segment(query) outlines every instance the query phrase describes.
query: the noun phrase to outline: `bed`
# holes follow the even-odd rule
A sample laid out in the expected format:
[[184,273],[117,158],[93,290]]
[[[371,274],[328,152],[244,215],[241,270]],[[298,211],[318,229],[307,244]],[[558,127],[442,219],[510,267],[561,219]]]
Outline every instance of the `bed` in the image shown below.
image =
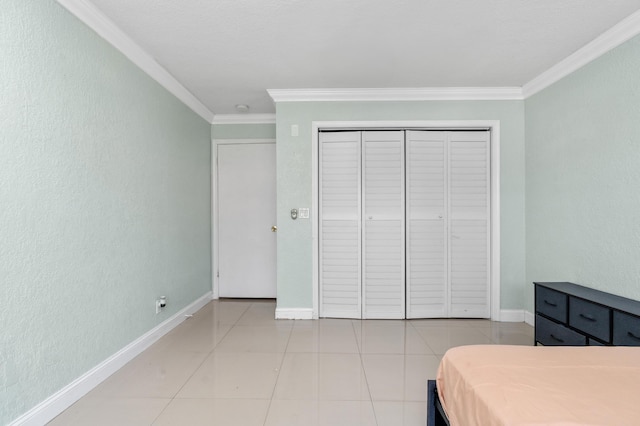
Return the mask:
[[428,426],[448,425],[455,426],[482,426],[505,425],[513,426],[564,425],[640,425],[640,347],[603,347],[599,346],[565,347],[485,345],[455,347],[443,356],[435,381],[428,382]]

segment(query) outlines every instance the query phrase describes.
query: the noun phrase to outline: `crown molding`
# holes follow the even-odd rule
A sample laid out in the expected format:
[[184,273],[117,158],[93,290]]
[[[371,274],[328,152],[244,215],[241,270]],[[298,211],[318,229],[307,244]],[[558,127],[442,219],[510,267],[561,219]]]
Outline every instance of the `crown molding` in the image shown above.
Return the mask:
[[267,90],[274,102],[306,102],[329,101],[405,101],[458,100],[523,100],[522,88],[516,87],[428,87],[426,88],[373,88],[351,89],[271,89]]
[[275,124],[276,120],[275,114],[215,114],[213,117],[212,124],[216,125],[225,124]]
[[152,57],[147,53],[99,10],[92,4],[84,0],[56,0],[60,4],[113,46],[167,90],[209,123],[213,121],[214,114]]
[[640,11],[638,11],[623,20],[580,49],[536,77],[524,85],[522,90],[525,99],[533,95],[551,85],[625,42],[640,33]]
[[[640,33],[640,10],[625,19],[580,49],[520,87],[437,87],[415,88],[370,88],[348,89],[273,89],[267,90],[274,102],[360,101],[428,101],[483,100],[523,100],[546,88]],[[275,123],[274,114],[252,114],[248,115],[232,114],[215,115],[174,77],[91,3],[85,0],[56,0],[60,4],[113,46],[162,86],[210,124],[252,124]]]

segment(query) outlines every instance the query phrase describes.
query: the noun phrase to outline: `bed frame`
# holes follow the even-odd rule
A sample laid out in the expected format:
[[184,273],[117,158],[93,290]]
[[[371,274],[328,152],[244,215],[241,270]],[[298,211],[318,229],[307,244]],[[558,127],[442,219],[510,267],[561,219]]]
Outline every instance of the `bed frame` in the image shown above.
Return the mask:
[[[640,338],[637,334],[640,327],[640,302],[588,288],[573,283],[561,282],[535,282],[535,346],[539,343],[546,345],[569,345],[574,346],[593,345],[622,346],[640,346]],[[427,426],[449,426],[450,424],[439,399],[435,380],[428,380],[427,415]]]
[[427,385],[427,426],[450,426],[450,423],[445,413],[439,398],[435,380],[428,380]]

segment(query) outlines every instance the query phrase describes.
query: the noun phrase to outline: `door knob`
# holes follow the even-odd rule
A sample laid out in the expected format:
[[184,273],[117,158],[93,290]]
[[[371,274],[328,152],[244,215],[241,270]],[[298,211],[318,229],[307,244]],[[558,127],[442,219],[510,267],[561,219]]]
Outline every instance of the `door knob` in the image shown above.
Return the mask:
[[277,232],[277,227],[278,226],[274,225],[271,227],[271,231],[273,232]]

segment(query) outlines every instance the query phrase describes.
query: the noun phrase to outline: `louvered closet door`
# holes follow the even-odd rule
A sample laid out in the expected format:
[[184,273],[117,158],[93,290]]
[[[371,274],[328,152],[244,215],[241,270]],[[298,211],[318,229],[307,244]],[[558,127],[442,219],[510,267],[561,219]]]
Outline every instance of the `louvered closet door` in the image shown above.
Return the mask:
[[360,260],[361,244],[361,195],[360,191],[361,167],[361,132],[323,132],[319,134],[320,180],[319,220],[320,284],[320,315],[327,317],[350,318],[361,318],[361,264]]
[[406,264],[407,318],[436,318],[449,316],[448,267],[448,236],[446,224],[447,212],[447,133],[434,131],[407,131],[406,150]]
[[449,210],[450,244],[449,253],[450,261],[450,317],[490,317],[490,300],[489,253],[490,233],[489,229],[490,219],[490,163],[489,132],[449,132]]
[[360,318],[387,318],[490,317],[490,179],[490,158],[489,131],[364,131],[360,132],[321,132],[320,137],[320,315],[327,317]]
[[405,273],[404,250],[404,131],[365,131],[362,136],[363,202],[363,318],[405,318]]

